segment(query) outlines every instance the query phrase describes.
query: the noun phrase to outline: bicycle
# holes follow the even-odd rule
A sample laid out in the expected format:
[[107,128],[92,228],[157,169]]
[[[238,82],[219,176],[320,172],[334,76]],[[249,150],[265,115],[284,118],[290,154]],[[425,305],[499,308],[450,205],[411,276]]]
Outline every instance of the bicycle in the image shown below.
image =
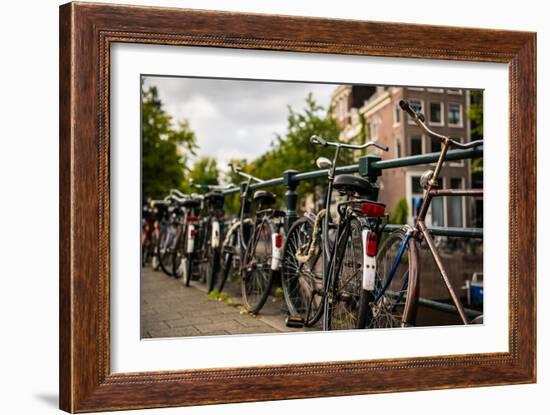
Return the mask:
[[166,237],[166,231],[169,218],[168,210],[171,202],[166,198],[163,200],[150,200],[148,203],[147,212],[149,227],[149,229],[152,229],[150,245],[144,246],[147,257],[146,258],[151,260],[151,266],[153,270],[157,271],[161,266],[160,254],[161,246]]
[[182,285],[189,286],[194,272],[199,260],[198,251],[199,253],[200,241],[202,236],[199,231],[200,212],[204,201],[203,196],[195,194],[186,195],[178,191],[172,191],[176,194],[172,196],[178,206],[182,211],[182,215],[178,217],[178,228],[173,247],[172,264],[173,275],[177,278],[182,278]]
[[159,209],[150,199],[147,202],[143,204],[142,211],[142,227],[141,240],[142,252],[141,256],[142,264],[143,268],[151,262],[152,269],[156,269],[158,265],[155,260],[156,257],[155,252],[158,245],[159,235],[159,223],[158,219]]
[[481,145],[484,141],[478,140],[464,144],[434,131],[426,126],[424,116],[411,108],[408,102],[402,100],[399,105],[414,121],[425,134],[441,141],[442,147],[434,170],[428,170],[421,175],[420,182],[421,186],[424,190],[421,205],[412,226],[406,225],[391,234],[382,245],[377,256],[377,269],[375,284],[375,296],[371,304],[370,318],[365,322],[365,327],[406,327],[415,325],[418,304],[420,279],[420,264],[419,259],[420,243],[424,240],[432,256],[462,323],[465,325],[469,324],[463,306],[452,285],[432,237],[425,223],[425,219],[433,198],[445,196],[468,196],[479,197],[483,196],[483,189],[439,189],[439,178],[447,152],[451,148],[468,149]]
[[[271,289],[274,273],[279,270],[283,237],[280,231],[285,213],[279,210],[270,208],[276,203],[276,197],[273,193],[263,190],[257,190],[251,198],[251,182],[261,183],[265,181],[246,173],[230,164],[232,171],[247,180],[241,184],[239,219],[233,222],[228,231],[223,244],[223,259],[220,274],[219,293],[223,290],[226,281],[231,270],[238,270],[240,277],[243,302],[246,309],[252,313],[258,313],[266,302]],[[257,205],[256,214],[254,220],[249,218],[251,203],[251,199]]]
[[174,276],[172,262],[179,231],[180,224],[183,213],[182,209],[176,204],[176,200],[173,198],[174,190],[171,190],[169,194],[162,200],[154,202],[164,204],[165,208],[165,213],[161,221],[159,228],[159,235],[157,251],[158,262],[161,270],[168,276]]
[[200,237],[200,247],[198,257],[201,281],[206,284],[208,293],[214,289],[220,266],[220,249],[223,226],[224,210],[224,196],[223,191],[230,187],[226,186],[203,184],[192,184],[195,188],[208,191],[204,196],[204,206],[206,213],[200,223],[199,231]]
[[[388,148],[371,141],[359,146],[337,142],[328,142],[314,135],[310,142],[325,147],[335,147],[334,160],[321,157],[317,160],[317,167],[328,170],[328,182],[325,199],[325,207],[315,215],[308,214],[296,221],[289,230],[283,252],[283,264],[281,270],[283,292],[291,320],[295,326],[302,324],[309,327],[314,325],[323,317],[323,330],[359,328],[364,322],[375,278],[377,241],[382,228],[382,219],[385,215],[385,205],[368,199],[374,189],[370,181],[360,177],[348,174],[336,174],[337,161],[341,149],[364,150],[373,146],[387,152]],[[333,189],[346,196],[346,201],[337,203],[336,210],[340,219],[337,224],[333,223],[330,213]]]

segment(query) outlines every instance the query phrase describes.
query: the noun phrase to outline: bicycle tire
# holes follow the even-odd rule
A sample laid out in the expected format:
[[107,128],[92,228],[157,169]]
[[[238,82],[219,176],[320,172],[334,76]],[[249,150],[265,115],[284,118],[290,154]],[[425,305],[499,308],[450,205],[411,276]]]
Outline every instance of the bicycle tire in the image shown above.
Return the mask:
[[285,302],[290,316],[298,316],[302,318],[306,327],[310,327],[316,324],[322,315],[323,307],[323,297],[316,294],[316,290],[322,290],[322,250],[320,238],[317,242],[317,250],[307,259],[298,260],[297,254],[306,256],[309,252],[314,225],[314,221],[308,217],[304,216],[296,220],[288,231],[283,249],[281,269],[281,281]]
[[223,292],[224,287],[228,277],[230,273],[233,268],[233,256],[235,253],[236,246],[239,242],[238,241],[238,228],[236,227],[229,231],[230,232],[225,238],[221,250],[221,261],[220,270],[218,276],[218,284],[216,289],[219,293]]
[[326,290],[324,310],[325,316],[323,329],[328,330],[354,329],[358,327],[362,287],[363,254],[364,250],[361,233],[363,228],[359,220],[351,217],[348,225],[339,236],[337,243],[335,256],[329,265],[329,272],[328,285]]
[[[396,266],[395,274],[387,289],[375,304],[375,294],[370,298],[363,299],[362,307],[369,307],[370,311],[366,312],[365,319],[362,323],[363,328],[388,328],[414,325],[419,293],[418,277],[420,264],[418,260],[418,243],[415,239],[411,238],[399,262]],[[377,253],[377,271],[375,279],[375,292],[377,296],[387,282],[389,272],[394,265],[400,248],[406,236],[405,230],[398,230],[391,233],[383,242]]]
[[219,249],[213,247],[209,244],[208,248],[210,252],[208,256],[207,268],[206,275],[206,282],[208,294],[209,293],[214,290],[216,284],[217,276],[219,270],[220,254]]
[[182,258],[182,262],[181,266],[182,268],[182,273],[181,277],[182,279],[182,283],[185,287],[189,287],[192,275],[192,256],[190,255]]
[[170,237],[169,232],[173,230],[172,238],[177,237],[177,232],[172,225],[168,225],[163,231],[159,240],[158,252],[159,254],[159,265],[163,272],[168,276],[173,276],[173,265],[172,249],[167,245],[174,245],[166,239]]
[[[275,231],[273,223],[267,219],[263,219],[257,225],[250,239],[244,256],[245,260],[242,272],[241,288],[243,303],[246,309],[251,313],[258,313],[264,305],[269,295],[273,279],[273,271],[271,270],[272,250],[272,235]],[[255,295],[257,289],[261,290]]]

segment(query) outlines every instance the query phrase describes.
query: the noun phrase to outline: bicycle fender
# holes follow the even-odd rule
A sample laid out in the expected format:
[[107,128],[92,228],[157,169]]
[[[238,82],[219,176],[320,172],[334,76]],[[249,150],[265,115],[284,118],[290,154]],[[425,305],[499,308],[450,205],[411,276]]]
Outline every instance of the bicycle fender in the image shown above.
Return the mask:
[[214,220],[212,223],[212,231],[211,244],[212,248],[218,248],[220,245],[220,225],[218,221]]
[[187,228],[187,246],[186,253],[190,254],[193,253],[194,249],[195,235],[196,234],[195,230],[195,226],[191,224],[189,224]]

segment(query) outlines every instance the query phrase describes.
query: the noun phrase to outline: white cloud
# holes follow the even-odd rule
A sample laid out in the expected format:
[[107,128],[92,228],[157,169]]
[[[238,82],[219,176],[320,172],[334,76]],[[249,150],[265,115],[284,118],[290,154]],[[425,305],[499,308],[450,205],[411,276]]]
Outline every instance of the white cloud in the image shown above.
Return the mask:
[[208,156],[216,158],[221,168],[232,158],[244,158],[251,159],[263,153],[268,149],[276,134],[284,134],[287,125],[288,105],[298,110],[304,107],[306,95],[311,92],[319,104],[326,108],[329,104],[330,96],[337,86],[330,84],[316,84],[285,82],[166,77],[165,77],[147,76],[144,80],[145,87],[152,85],[157,86],[160,98],[167,112],[174,117],[175,121],[186,119],[196,134],[199,146],[198,157]]

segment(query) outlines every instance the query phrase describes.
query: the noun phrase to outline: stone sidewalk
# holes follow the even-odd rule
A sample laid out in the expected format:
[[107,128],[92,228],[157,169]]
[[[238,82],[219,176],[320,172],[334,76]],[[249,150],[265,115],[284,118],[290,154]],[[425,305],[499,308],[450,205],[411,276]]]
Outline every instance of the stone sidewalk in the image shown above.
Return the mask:
[[142,270],[141,293],[141,338],[148,338],[214,335],[269,333],[300,331],[304,330],[287,328],[284,322],[286,314],[283,307],[284,300],[270,297],[259,315],[255,316],[247,313],[240,304],[240,287],[230,283],[226,290],[228,297],[224,302],[209,297],[203,284],[198,281],[192,281],[189,287],[183,286],[180,280],[169,277],[160,271],[154,271],[148,267]]

